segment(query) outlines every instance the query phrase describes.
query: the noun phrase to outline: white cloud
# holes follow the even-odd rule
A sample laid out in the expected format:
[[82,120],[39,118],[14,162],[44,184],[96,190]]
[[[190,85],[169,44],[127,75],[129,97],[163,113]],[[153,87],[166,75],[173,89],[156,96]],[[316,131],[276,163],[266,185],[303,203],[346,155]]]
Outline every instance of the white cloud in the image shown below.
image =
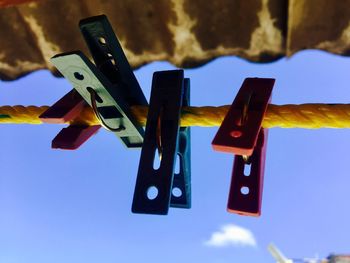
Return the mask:
[[256,241],[254,236],[250,230],[236,225],[230,224],[221,227],[220,231],[215,232],[211,235],[210,239],[204,242],[205,245],[214,247],[237,246],[250,246],[255,247],[256,245]]

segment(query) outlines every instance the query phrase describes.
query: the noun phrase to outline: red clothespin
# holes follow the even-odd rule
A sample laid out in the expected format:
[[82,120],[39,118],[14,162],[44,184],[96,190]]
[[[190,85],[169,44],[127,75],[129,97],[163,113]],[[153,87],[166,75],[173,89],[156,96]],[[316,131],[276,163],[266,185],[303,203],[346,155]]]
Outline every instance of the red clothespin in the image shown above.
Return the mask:
[[[264,116],[271,97],[272,90],[275,80],[262,78],[247,78],[244,82],[219,129],[212,143],[214,150],[233,153],[236,155],[233,168],[228,204],[228,212],[237,213],[243,215],[260,216],[263,186],[264,169],[266,148],[267,136],[267,130],[261,127]],[[250,172],[246,171],[250,168]]]
[[[80,114],[86,104],[86,103],[79,93],[73,89],[38,117],[45,123],[49,123],[62,124],[74,119]],[[74,150],[78,148],[93,135],[98,131],[101,126],[100,125],[88,126],[74,125],[70,125],[66,128],[63,128],[52,141],[52,148],[57,149]]]

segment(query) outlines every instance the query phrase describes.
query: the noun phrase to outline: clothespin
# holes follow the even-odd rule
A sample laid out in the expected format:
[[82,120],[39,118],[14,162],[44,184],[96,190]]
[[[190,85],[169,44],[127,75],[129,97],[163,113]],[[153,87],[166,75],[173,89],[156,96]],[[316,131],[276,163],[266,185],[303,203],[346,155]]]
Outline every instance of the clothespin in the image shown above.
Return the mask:
[[[190,208],[190,128],[180,128],[180,122],[181,106],[189,106],[189,92],[190,86],[189,79],[184,79],[184,75],[183,70],[173,70],[171,71],[165,71],[155,72],[153,76],[152,87],[150,102],[145,133],[145,138],[141,154],[132,207],[132,212],[136,213],[157,214],[167,214],[169,206],[173,207]],[[174,174],[174,169],[177,156],[179,157],[180,166],[180,170],[178,174]],[[155,158],[161,158],[159,168],[154,167]],[[157,157],[157,149],[160,155]]]
[[102,126],[116,134],[128,148],[141,147],[143,141],[144,131],[140,124],[136,122],[130,111],[130,106],[135,105],[147,105],[147,102],[119,43],[105,15],[102,15],[82,20],[79,25],[86,42],[96,65],[94,65],[81,51],[60,54],[53,57],[51,61],[63,75],[67,79],[71,82],[74,88],[84,101],[92,107]]
[[[45,123],[59,123],[63,124],[67,122],[75,119],[81,112],[86,104],[82,97],[73,89],[38,117]],[[51,147],[57,149],[74,150],[78,148],[93,135],[100,129],[101,125],[87,126],[81,125],[77,125],[71,124],[67,128],[63,128],[53,140]]]
[[[90,104],[102,126],[116,134],[128,148],[139,147],[143,144],[132,210],[136,213],[145,213],[166,214],[169,207],[190,208],[191,204],[190,196],[191,192],[190,183],[190,128],[179,127],[181,107],[189,105],[189,79],[184,79],[183,70],[158,72],[154,74],[152,87],[151,104],[149,108],[145,143],[143,140],[145,132],[131,114],[130,107],[134,105],[148,105],[119,43],[106,17],[102,15],[82,20],[79,25],[96,65],[92,64],[86,56],[80,51],[65,53],[54,56],[51,60],[64,77],[73,84],[74,89],[49,109],[42,117],[46,122],[64,122],[75,118],[85,104]],[[76,137],[62,136],[57,136],[65,142],[60,144],[67,148],[67,143],[76,145]],[[158,149],[161,159],[159,169],[152,169],[156,147]],[[155,187],[159,194],[153,198],[147,198],[148,189]],[[178,159],[180,170],[174,173],[176,159]],[[95,131],[91,128],[90,133],[84,133],[86,140]],[[101,126],[95,126],[96,131]],[[68,131],[73,127],[69,126]],[[62,114],[62,105],[64,109]]]
[[233,169],[230,190],[227,207],[229,212],[236,213],[243,215],[260,216],[261,212],[265,158],[267,138],[267,129],[263,129],[261,126],[269,102],[271,98],[272,89],[275,81],[274,79],[256,78],[247,78],[244,82],[219,129],[212,143],[214,150],[236,154]]

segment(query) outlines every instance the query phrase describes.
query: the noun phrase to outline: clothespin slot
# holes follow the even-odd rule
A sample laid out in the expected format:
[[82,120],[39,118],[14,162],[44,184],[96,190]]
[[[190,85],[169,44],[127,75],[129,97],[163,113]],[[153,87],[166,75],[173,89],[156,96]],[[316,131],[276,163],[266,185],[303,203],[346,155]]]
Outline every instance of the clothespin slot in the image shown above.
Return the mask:
[[[180,128],[180,117],[182,105],[189,105],[189,80],[184,79],[184,75],[183,70],[174,70],[172,71],[165,71],[155,72],[153,76],[152,87],[150,102],[145,133],[145,138],[141,154],[132,207],[132,212],[136,213],[157,214],[167,214],[170,206],[175,207],[190,208],[190,132],[189,128]],[[156,153],[158,147],[161,147],[161,158],[159,167],[154,167],[155,158],[159,158]],[[180,172],[174,175],[175,163],[178,155],[180,162]]]
[[[83,98],[73,89],[64,96],[38,117],[45,123],[65,123],[74,120],[81,112],[86,104]],[[89,126],[75,125],[70,125],[66,128],[63,128],[52,141],[51,147],[55,149],[74,150],[78,148],[100,129],[100,125]]]
[[67,79],[71,82],[73,86],[82,97],[93,109],[96,115],[100,120],[102,126],[116,134],[128,148],[141,147],[143,141],[144,131],[140,124],[136,122],[130,110],[130,106],[135,105],[147,105],[147,102],[118,41],[106,17],[104,16],[97,16],[91,18],[85,19],[80,22],[79,26],[96,64],[91,63],[85,55],[79,51],[61,54],[54,56],[51,61],[63,75]]
[[[259,216],[261,213],[261,206],[263,186],[264,169],[267,137],[267,129],[260,128],[270,99],[275,79],[253,78],[247,78],[244,82],[229,110],[216,135],[212,143],[214,150],[233,153],[236,155],[233,168],[228,204],[228,211],[244,215]],[[250,169],[250,172],[244,172]]]

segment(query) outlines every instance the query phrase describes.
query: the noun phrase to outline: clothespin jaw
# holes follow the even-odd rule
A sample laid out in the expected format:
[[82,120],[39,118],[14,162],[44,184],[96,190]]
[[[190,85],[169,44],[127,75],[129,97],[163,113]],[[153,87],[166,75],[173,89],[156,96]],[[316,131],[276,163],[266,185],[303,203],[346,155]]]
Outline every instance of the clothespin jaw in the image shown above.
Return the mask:
[[[73,89],[64,96],[38,117],[45,123],[65,123],[74,120],[81,112],[86,104],[83,98]],[[74,125],[72,124],[67,127],[62,129],[53,140],[51,146],[54,149],[74,150],[78,148],[99,130],[101,126],[99,125],[90,126]]]
[[[271,98],[272,89],[275,81],[274,79],[254,78],[247,78],[244,82],[229,110],[216,135],[212,143],[214,150],[226,152],[230,152],[236,154],[233,170],[228,205],[228,211],[244,215],[259,216],[261,213],[261,206],[266,146],[267,136],[267,130],[261,128],[262,122],[269,102]],[[244,174],[245,166],[251,166],[250,174]]]
[[247,161],[242,155],[236,155],[234,161],[232,176],[227,206],[227,210],[232,213],[236,213],[241,215],[256,216],[260,216],[261,212],[263,185],[267,141],[268,131],[267,129],[261,128],[256,145],[252,154]]
[[44,122],[47,123],[52,123],[59,124],[65,123],[77,117],[83,109],[86,104],[82,97],[73,89],[64,96],[38,117]]
[[[174,70],[168,71],[155,72],[153,76],[152,88],[150,102],[145,133],[145,138],[141,154],[132,207],[132,212],[136,213],[155,214],[167,214],[170,206],[188,208],[190,207],[190,141],[189,129],[183,129],[179,134],[180,126],[180,117],[182,105],[189,104],[188,89],[190,82],[184,79],[184,74],[182,70]],[[180,158],[180,173],[174,176],[174,170],[177,154]],[[160,157],[155,155],[157,150],[162,153],[159,168],[154,167],[154,159]],[[180,189],[181,195],[177,196],[172,192],[175,186]],[[150,194],[151,190],[156,191],[152,197]]]
[[130,106],[135,105],[147,105],[147,102],[118,41],[106,17],[104,16],[98,16],[82,20],[79,25],[86,42],[91,52],[96,65],[92,64],[86,56],[81,51],[60,54],[53,57],[51,61],[63,75],[67,79],[71,82],[73,86],[85,101],[88,104],[92,107],[102,126],[116,134],[128,148],[136,148],[141,147],[143,141],[144,131],[140,124],[138,124],[132,115],[130,110]]

